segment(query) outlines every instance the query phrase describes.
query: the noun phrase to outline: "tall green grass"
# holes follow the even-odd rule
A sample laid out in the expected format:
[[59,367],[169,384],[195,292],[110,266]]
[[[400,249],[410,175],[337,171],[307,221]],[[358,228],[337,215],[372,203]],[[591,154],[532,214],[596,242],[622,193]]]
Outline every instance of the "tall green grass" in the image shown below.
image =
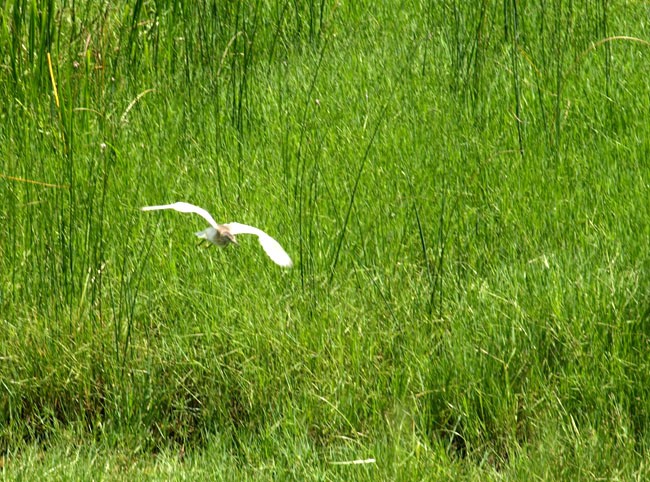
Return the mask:
[[[16,1],[4,4],[0,24],[0,160],[0,461],[8,477],[121,477],[124,472],[163,479],[182,476],[246,479],[285,477],[352,480],[454,478],[643,478],[647,473],[650,361],[648,357],[648,106],[648,36],[643,3],[616,5],[603,1],[528,3],[514,2],[351,2],[142,2],[99,5]],[[173,212],[142,213],[138,207],[179,200],[202,205],[219,220],[256,224],[280,240],[297,263],[292,271],[279,270],[252,240],[242,237],[236,250],[198,249],[191,233],[204,228],[202,219]],[[332,462],[376,458],[375,465],[336,465]]]

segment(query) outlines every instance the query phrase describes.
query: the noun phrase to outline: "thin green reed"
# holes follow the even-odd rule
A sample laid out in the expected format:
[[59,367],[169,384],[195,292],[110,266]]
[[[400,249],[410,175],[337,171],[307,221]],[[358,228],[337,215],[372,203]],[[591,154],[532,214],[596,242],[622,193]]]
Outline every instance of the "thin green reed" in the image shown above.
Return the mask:
[[[304,244],[305,237],[303,232],[304,228],[303,216],[305,191],[305,172],[307,163],[302,152],[307,126],[306,127],[307,116],[312,107],[313,92],[315,87],[327,48],[329,42],[325,41],[321,47],[319,57],[311,79],[310,84],[305,97],[302,112],[302,117],[300,127],[300,137],[296,154],[296,172],[293,199],[298,201],[299,225],[299,251],[301,284],[304,291],[305,288],[305,270],[308,266],[307,262],[306,251]],[[306,231],[311,232],[312,225]]]
[[22,66],[21,43],[23,35],[23,22],[24,16],[22,15],[21,0],[15,0],[13,6],[11,20],[5,27],[7,35],[10,37],[10,42],[4,43],[6,45],[11,44],[9,59],[13,82],[13,86],[17,86],[19,82],[19,74],[22,70]]
[[[235,124],[242,141],[246,138],[244,121],[250,119],[244,115],[250,112],[250,93],[251,71],[253,65],[253,61],[256,54],[259,23],[264,20],[260,17],[260,0],[255,2],[253,11],[241,17],[241,28],[247,35],[238,38],[235,43],[240,42],[242,51],[241,63],[240,67],[241,71],[237,95],[236,120]],[[238,171],[240,176],[239,181],[243,183],[243,143],[239,142],[239,148]]]
[[517,0],[504,0],[504,29],[506,36],[510,41],[510,52],[512,71],[512,83],[515,102],[515,122],[520,155],[523,157],[525,153],[524,142],[522,131],[522,126],[524,122],[521,103],[521,91],[519,65],[519,53],[520,43],[519,38],[520,34],[519,19]]

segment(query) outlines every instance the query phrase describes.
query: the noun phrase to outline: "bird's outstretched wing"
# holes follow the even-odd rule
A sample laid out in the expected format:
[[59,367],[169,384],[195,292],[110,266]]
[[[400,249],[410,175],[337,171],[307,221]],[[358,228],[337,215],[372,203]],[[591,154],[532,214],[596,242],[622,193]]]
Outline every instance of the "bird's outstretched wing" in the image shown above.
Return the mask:
[[218,224],[210,214],[204,209],[194,205],[184,202],[176,202],[176,203],[164,205],[142,207],[141,210],[146,211],[160,210],[171,209],[181,212],[186,213],[194,213],[199,215],[211,224],[213,228],[218,229]]
[[249,234],[256,235],[261,245],[269,257],[277,264],[284,267],[291,267],[293,263],[290,257],[277,241],[263,231],[257,228],[234,222],[225,225],[229,230],[231,234],[235,236],[241,234]]

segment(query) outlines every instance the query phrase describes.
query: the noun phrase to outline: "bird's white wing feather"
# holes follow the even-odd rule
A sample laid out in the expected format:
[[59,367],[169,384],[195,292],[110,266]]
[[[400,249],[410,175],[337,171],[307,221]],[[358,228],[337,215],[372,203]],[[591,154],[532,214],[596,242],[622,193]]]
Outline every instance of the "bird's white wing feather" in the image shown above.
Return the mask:
[[260,229],[250,226],[234,222],[225,225],[234,236],[241,234],[249,234],[256,235],[261,245],[269,257],[277,264],[284,267],[291,267],[293,263],[290,257],[278,242],[273,238]]
[[207,221],[216,229],[218,229],[218,224],[210,214],[204,209],[194,205],[184,202],[176,202],[176,203],[164,205],[142,207],[141,210],[146,211],[160,210],[171,209],[181,212],[186,213],[194,213],[199,215]]

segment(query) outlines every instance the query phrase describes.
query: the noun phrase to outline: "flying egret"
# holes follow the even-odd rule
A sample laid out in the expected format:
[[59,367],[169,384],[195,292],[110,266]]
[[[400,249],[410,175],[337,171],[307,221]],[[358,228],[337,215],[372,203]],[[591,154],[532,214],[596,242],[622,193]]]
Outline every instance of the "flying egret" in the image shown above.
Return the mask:
[[277,264],[283,267],[291,267],[293,264],[291,259],[282,247],[277,241],[260,229],[250,226],[234,222],[226,224],[218,224],[210,214],[204,209],[194,205],[184,202],[177,202],[172,204],[142,207],[141,210],[147,211],[172,209],[184,213],[194,213],[199,215],[209,222],[211,226],[204,230],[194,234],[202,239],[221,247],[224,247],[231,243],[238,244],[235,236],[242,234],[249,234],[256,235],[262,247],[270,258]]

